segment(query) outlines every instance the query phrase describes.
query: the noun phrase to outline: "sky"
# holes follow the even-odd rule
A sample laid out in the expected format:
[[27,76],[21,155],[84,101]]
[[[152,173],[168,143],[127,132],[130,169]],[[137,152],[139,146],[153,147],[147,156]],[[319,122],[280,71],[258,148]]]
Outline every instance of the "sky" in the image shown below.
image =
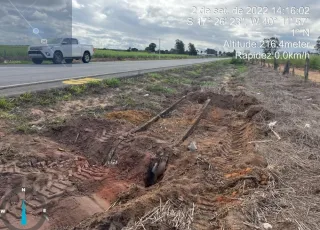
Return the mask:
[[[284,48],[282,50],[299,51],[312,50],[317,39],[320,35],[320,0],[223,0],[156,0],[54,0],[0,0],[0,44],[12,45],[19,44],[34,44],[39,43],[41,39],[45,39],[57,37],[71,36],[79,38],[82,42],[92,44],[97,48],[126,49],[133,47],[144,50],[149,43],[153,42],[157,44],[157,49],[160,40],[161,49],[172,49],[176,39],[180,39],[186,44],[193,43],[199,51],[208,48],[224,51],[243,50],[259,50],[260,42],[265,38],[276,36],[280,41],[289,42],[309,42],[308,47]],[[234,46],[226,45],[226,42],[240,42]],[[250,48],[243,48],[244,42],[250,42]],[[259,22],[255,25],[251,21],[259,18]],[[259,44],[256,49],[252,48],[252,43]],[[289,18],[289,25],[284,23],[285,18]],[[293,29],[296,33],[293,37]],[[198,23],[201,17],[201,24]]]

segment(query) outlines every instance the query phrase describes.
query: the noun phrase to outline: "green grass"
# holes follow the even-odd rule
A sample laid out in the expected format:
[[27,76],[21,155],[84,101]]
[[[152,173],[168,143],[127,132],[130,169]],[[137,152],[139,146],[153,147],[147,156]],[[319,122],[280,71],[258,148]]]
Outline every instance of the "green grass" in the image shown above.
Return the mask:
[[22,102],[29,102],[33,100],[33,94],[29,92],[27,92],[22,94],[21,94],[19,98],[21,101]]
[[242,65],[246,62],[242,59],[240,58],[232,58],[230,62],[231,64],[238,65]]
[[103,82],[99,80],[93,80],[89,82],[88,81],[87,86],[92,88],[102,86],[103,84]]
[[13,114],[3,111],[0,110],[0,118],[3,119],[13,120],[17,119],[17,116],[14,114]]
[[17,131],[22,133],[25,134],[29,134],[34,132],[35,130],[32,129],[30,125],[24,123],[19,125],[16,127],[16,129]]
[[110,87],[115,88],[120,86],[121,82],[119,79],[115,78],[111,78],[109,79],[105,79],[103,80],[103,84],[104,84]]
[[116,97],[116,101],[118,105],[119,104],[123,106],[128,106],[133,107],[137,105],[136,101],[133,98],[133,97],[127,94],[120,94]]
[[180,77],[171,76],[164,78],[162,82],[175,85],[186,84],[191,84],[192,82],[192,80],[191,79]]
[[197,70],[193,70],[191,71],[187,71],[187,74],[193,76],[193,77],[197,77],[200,76],[201,72]]
[[0,97],[0,109],[6,110],[10,109],[15,105],[6,98],[2,97],[1,99]]
[[148,73],[148,75],[146,76],[159,80],[164,77],[161,76],[163,75],[161,75],[158,73]]
[[217,86],[217,83],[213,81],[203,81],[205,82],[201,82],[200,85],[204,87],[208,87],[209,88]]
[[162,86],[163,85],[157,84],[152,84],[154,85],[150,85],[146,87],[146,90],[151,92],[160,93],[164,93],[171,94],[175,93],[175,90],[171,88]]
[[237,70],[240,74],[246,72],[248,70],[247,66],[243,65],[237,65],[236,68],[237,66]]
[[67,101],[72,99],[72,94],[70,93],[68,93],[64,95],[61,97],[62,100]]
[[79,95],[84,93],[87,87],[86,85],[74,85],[70,87],[69,90],[72,94]]

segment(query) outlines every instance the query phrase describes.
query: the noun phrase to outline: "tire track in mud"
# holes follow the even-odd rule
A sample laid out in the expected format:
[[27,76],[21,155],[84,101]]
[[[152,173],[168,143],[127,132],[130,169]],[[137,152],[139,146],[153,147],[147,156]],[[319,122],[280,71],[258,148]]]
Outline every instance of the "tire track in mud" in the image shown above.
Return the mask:
[[[33,216],[38,216],[42,214],[44,209],[50,210],[54,205],[60,202],[67,196],[73,196],[73,192],[77,191],[77,187],[75,185],[79,183],[85,183],[93,181],[103,181],[108,176],[108,172],[105,168],[97,166],[92,166],[86,161],[79,161],[76,159],[64,161],[66,165],[56,162],[50,164],[58,167],[44,166],[38,169],[34,167],[21,168],[16,165],[16,161],[0,166],[1,174],[8,176],[13,175],[21,177],[22,181],[26,181],[28,177],[34,177],[34,179],[31,188],[33,196],[29,197],[28,198],[25,203],[27,207],[27,213]],[[7,214],[7,218],[10,222],[19,223],[21,216],[21,198],[19,202],[8,207]],[[88,197],[94,203],[101,207],[101,211],[103,211],[102,206],[95,199]],[[0,229],[7,229],[3,222],[0,218]],[[21,184],[17,184],[14,186],[25,187],[31,187],[27,184],[23,183]]]
[[[194,216],[193,229],[201,230],[220,229],[226,225],[232,229],[238,229],[233,227],[231,223],[225,223],[218,218],[219,215],[221,219],[228,214],[222,211],[224,206],[235,205],[239,203],[237,198],[232,194],[228,194],[230,189],[232,190],[232,188],[224,185],[219,188],[219,185],[212,191],[199,194],[191,200],[195,200],[196,211]],[[251,140],[253,134],[250,131],[250,125],[245,121],[231,119],[225,118],[221,119],[228,119],[231,126],[227,128],[227,133],[223,137],[223,141],[220,141],[218,146],[213,146],[213,150],[210,155],[209,153],[200,154],[205,156],[209,159],[220,155],[227,161],[234,161],[242,155],[247,153],[246,145],[249,140]],[[204,191],[206,186],[204,183]]]

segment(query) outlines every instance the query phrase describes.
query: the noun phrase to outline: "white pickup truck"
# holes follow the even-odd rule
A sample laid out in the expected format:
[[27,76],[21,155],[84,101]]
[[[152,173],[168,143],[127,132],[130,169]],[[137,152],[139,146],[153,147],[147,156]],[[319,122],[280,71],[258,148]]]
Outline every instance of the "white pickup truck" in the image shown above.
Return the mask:
[[92,45],[79,44],[78,39],[74,38],[57,38],[52,40],[47,44],[43,44],[36,46],[28,46],[28,56],[32,59],[33,63],[37,64],[41,64],[45,60],[51,60],[55,64],[61,64],[64,60],[68,65],[75,59],[77,60],[82,59],[83,63],[89,63],[93,54],[94,54],[94,49]]

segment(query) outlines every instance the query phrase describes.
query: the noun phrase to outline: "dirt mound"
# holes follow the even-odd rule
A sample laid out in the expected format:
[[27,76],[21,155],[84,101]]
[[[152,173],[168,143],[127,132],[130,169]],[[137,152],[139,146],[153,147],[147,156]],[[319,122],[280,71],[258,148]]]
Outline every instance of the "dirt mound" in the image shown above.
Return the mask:
[[254,121],[259,122],[268,121],[274,118],[275,116],[275,114],[267,109],[260,105],[254,105],[249,107],[246,113],[246,118],[251,119]]
[[233,109],[240,111],[244,111],[248,106],[259,104],[258,100],[256,98],[249,96],[244,93],[243,92],[235,96],[231,95],[225,95],[219,94],[212,92],[203,92],[199,91],[190,95],[188,98],[190,101],[195,102],[202,104],[208,99],[210,98],[211,100],[211,104],[219,108],[232,110]]
[[89,162],[93,162],[96,164],[103,165],[115,168],[120,177],[138,184],[144,185],[144,180],[150,163],[154,162],[163,157],[170,155],[173,151],[168,147],[168,143],[152,136],[152,134],[145,133],[142,135],[133,135],[126,138],[122,137],[127,131],[131,130],[132,126],[113,121],[83,117],[72,120],[61,126],[53,128],[50,134],[50,136],[61,143],[65,144],[69,148],[75,149],[81,154],[88,158]]
[[106,113],[106,118],[112,120],[125,120],[130,122],[134,124],[140,124],[147,121],[148,120],[152,117],[152,114],[146,111],[128,110],[124,110],[126,111],[114,111],[107,114]]
[[124,124],[117,121],[112,121],[104,119],[97,119],[90,117],[81,117],[67,121],[65,124],[59,126],[53,127],[46,135],[59,142],[66,145],[67,147],[80,152],[85,155],[88,159],[100,164],[106,158],[106,154],[110,151],[114,143],[120,135],[130,130],[133,126],[129,124]]

